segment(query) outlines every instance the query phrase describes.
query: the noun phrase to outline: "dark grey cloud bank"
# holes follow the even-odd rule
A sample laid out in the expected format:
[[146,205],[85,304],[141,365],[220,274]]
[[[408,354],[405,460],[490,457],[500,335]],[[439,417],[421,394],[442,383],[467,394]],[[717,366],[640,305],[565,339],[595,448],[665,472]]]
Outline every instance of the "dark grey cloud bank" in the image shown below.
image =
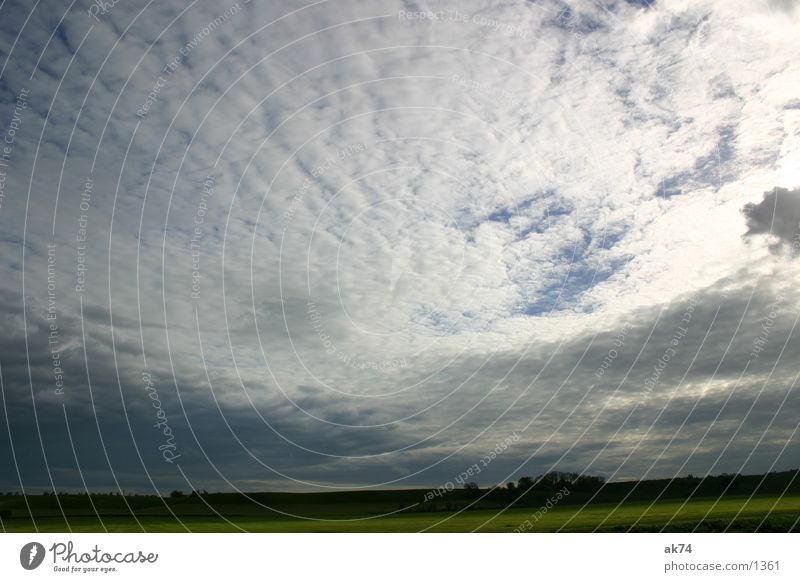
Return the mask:
[[[664,475],[672,471],[739,470],[756,472],[798,464],[796,443],[797,373],[792,364],[798,357],[796,293],[760,281],[751,287],[730,289],[725,282],[664,309],[632,312],[621,327],[536,347],[538,354],[500,353],[478,365],[470,358],[458,358],[447,373],[415,390],[405,399],[384,399],[365,405],[352,398],[332,398],[317,386],[304,388],[298,401],[303,410],[337,424],[382,425],[406,411],[417,410],[458,383],[458,393],[441,405],[400,423],[356,429],[313,421],[278,398],[250,409],[218,400],[207,390],[197,390],[200,379],[191,374],[154,373],[161,401],[180,445],[181,466],[208,487],[271,482],[277,473],[313,483],[328,480],[363,486],[365,471],[372,481],[422,485],[455,473],[514,432],[521,439],[482,476],[490,482],[558,466],[627,478],[645,474]],[[152,424],[157,421],[136,369],[120,369],[122,389],[116,384],[114,366],[103,362],[100,335],[90,344],[93,404],[85,399],[90,389],[78,366],[65,368],[69,381],[67,414],[80,465],[96,486],[113,486],[103,448],[107,448],[114,471],[127,488],[146,488],[143,464],[157,481],[170,480],[170,469],[155,452],[164,440]],[[27,453],[18,462],[25,481],[36,487],[46,487],[47,479],[32,409],[27,364],[17,336],[4,345],[4,391],[15,450]],[[61,402],[35,389],[38,420],[50,468],[64,486],[76,486],[76,462],[72,455]],[[36,386],[52,385],[49,362],[43,357],[29,366]],[[403,386],[435,372],[435,368],[419,368],[401,375]],[[237,388],[220,383],[214,389],[222,395],[236,394]],[[68,349],[63,359],[78,364],[82,356]],[[32,344],[45,344],[44,334],[28,333]],[[434,465],[418,475],[408,475]]]
[[763,200],[758,203],[749,203],[742,209],[746,217],[748,229],[745,236],[760,235],[770,235],[778,241],[771,246],[776,250],[798,244],[798,239],[800,235],[800,189],[791,190],[778,187],[764,194]]
[[[776,189],[759,199],[791,152],[796,96],[784,90],[797,75],[794,8],[765,2],[703,2],[683,9],[658,3],[471,2],[439,8],[391,2],[342,2],[307,5],[242,2],[119,3],[107,9],[6,3],[0,10],[2,168],[0,207],[0,489],[116,489],[161,492],[190,484],[207,489],[287,489],[441,485],[515,433],[520,437],[477,478],[482,486],[556,468],[623,478],[726,471],[754,472],[796,467],[797,262],[770,251],[768,233],[789,244],[797,223],[797,191]],[[758,17],[742,23],[743,9]]]

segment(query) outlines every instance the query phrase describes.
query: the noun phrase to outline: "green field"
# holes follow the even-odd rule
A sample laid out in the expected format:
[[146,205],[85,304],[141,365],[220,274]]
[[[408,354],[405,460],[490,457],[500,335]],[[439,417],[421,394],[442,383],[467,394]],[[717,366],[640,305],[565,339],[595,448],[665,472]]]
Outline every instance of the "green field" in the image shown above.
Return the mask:
[[239,493],[173,492],[167,496],[107,493],[22,495],[15,493],[0,494],[0,531],[13,532],[144,532],[471,532],[512,532],[518,530],[537,532],[648,531],[709,532],[800,531],[800,471],[794,470],[759,475],[723,475],[605,483],[594,479],[576,480],[569,474],[550,473],[551,480],[521,478],[518,484],[480,489],[473,487],[453,490],[372,490],[308,493],[270,492]]
[[668,522],[667,531],[763,531],[798,531],[797,521],[800,516],[800,495],[777,496],[727,496],[723,498],[698,498],[687,501],[672,499],[655,502],[637,501],[622,504],[618,509],[617,503],[600,503],[587,506],[563,503],[535,517],[539,507],[420,511],[381,516],[384,511],[395,511],[368,494],[352,493],[338,503],[310,503],[301,507],[283,503],[280,510],[313,515],[312,519],[289,518],[274,511],[229,503],[226,499],[206,500],[222,517],[216,515],[202,502],[184,500],[164,502],[155,497],[125,498],[133,502],[136,518],[121,513],[122,497],[95,503],[103,518],[81,511],[83,505],[70,496],[61,500],[69,520],[52,515],[52,505],[37,508],[35,522],[29,517],[8,517],[1,522],[6,532],[100,532],[106,530],[112,532],[235,532],[244,530],[250,532],[441,532],[511,532],[529,520],[529,531],[540,532],[567,531],[576,532],[611,531],[660,531]]

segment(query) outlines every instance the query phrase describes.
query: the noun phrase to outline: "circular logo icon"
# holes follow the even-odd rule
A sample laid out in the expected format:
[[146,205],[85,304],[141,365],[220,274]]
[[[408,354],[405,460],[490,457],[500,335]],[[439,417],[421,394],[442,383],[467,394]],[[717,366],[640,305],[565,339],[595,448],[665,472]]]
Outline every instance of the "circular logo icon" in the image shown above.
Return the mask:
[[20,552],[20,562],[23,568],[27,570],[33,570],[40,566],[45,557],[45,549],[43,545],[37,542],[29,542],[23,546]]

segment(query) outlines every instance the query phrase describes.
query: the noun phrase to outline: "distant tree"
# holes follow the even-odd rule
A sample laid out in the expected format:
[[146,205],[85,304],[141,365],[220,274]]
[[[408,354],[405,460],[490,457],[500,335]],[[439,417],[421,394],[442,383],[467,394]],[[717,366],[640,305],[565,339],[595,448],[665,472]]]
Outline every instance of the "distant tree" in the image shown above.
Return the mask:
[[173,490],[170,494],[170,498],[180,498],[184,496],[183,492],[179,490]]
[[600,476],[586,475],[580,475],[578,476],[570,477],[570,479],[564,480],[559,484],[559,489],[563,486],[576,491],[596,491],[603,487],[605,483],[605,478]]
[[526,491],[533,486],[533,479],[527,476],[523,476],[518,480],[517,484],[517,488],[521,490]]

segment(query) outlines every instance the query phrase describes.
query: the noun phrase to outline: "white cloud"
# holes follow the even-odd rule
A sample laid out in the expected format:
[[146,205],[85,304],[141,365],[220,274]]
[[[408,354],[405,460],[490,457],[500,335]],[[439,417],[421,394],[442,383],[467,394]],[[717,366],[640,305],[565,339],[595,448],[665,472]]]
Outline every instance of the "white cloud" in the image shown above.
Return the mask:
[[[89,367],[116,392],[114,367],[120,369],[126,405],[137,411],[136,377],[146,366],[159,374],[172,414],[180,415],[178,394],[211,448],[240,452],[215,414],[199,344],[220,406],[252,444],[260,439],[348,457],[369,449],[354,435],[371,434],[377,453],[422,443],[392,456],[412,473],[444,451],[451,454],[474,438],[485,444],[538,414],[541,398],[515,400],[562,340],[576,359],[596,329],[613,330],[628,317],[649,325],[659,308],[679,310],[685,296],[727,285],[745,294],[750,275],[769,257],[766,248],[743,243],[742,206],[795,173],[799,113],[792,85],[798,76],[797,11],[788,5],[765,2],[657,2],[646,10],[634,4],[492,2],[476,0],[447,7],[385,2],[337,2],[298,8],[279,3],[248,3],[184,53],[188,44],[228,7],[201,1],[173,20],[186,7],[163,2],[134,19],[140,8],[121,3],[95,25],[65,76],[72,54],[93,22],[79,10],[68,15],[37,70],[31,71],[56,21],[37,11],[15,48],[0,84],[4,96],[30,84],[32,93],[0,214],[5,253],[2,290],[21,296],[20,243],[25,225],[27,314],[34,321],[46,309],[44,245],[50,241],[56,192],[60,318],[71,323],[63,336],[75,382],[85,382],[76,293],[75,233],[82,213],[88,214],[87,307]],[[570,375],[573,359],[545,377],[567,393],[556,397],[546,425],[558,426],[597,359]],[[386,468],[365,464],[327,466],[326,482],[381,481]],[[95,184],[90,210],[80,210],[80,193],[90,172]],[[444,10],[436,20],[409,20],[399,11]],[[3,21],[2,48],[6,52],[21,22]],[[595,444],[614,431],[615,414],[598,423]],[[161,76],[163,81],[145,116],[136,116]],[[116,361],[111,365],[109,311],[113,315]],[[306,481],[326,458],[317,459],[299,472]],[[203,200],[203,180],[215,176],[214,194]],[[707,375],[698,373],[689,386],[695,395]],[[552,441],[560,446],[570,443],[570,427]],[[192,299],[193,269],[199,274],[199,299]],[[269,458],[291,474],[292,465],[277,455]],[[35,388],[43,399],[52,389],[45,380]],[[512,413],[481,434],[510,404]],[[581,407],[575,427],[592,416]],[[626,403],[610,398],[610,411]]]

